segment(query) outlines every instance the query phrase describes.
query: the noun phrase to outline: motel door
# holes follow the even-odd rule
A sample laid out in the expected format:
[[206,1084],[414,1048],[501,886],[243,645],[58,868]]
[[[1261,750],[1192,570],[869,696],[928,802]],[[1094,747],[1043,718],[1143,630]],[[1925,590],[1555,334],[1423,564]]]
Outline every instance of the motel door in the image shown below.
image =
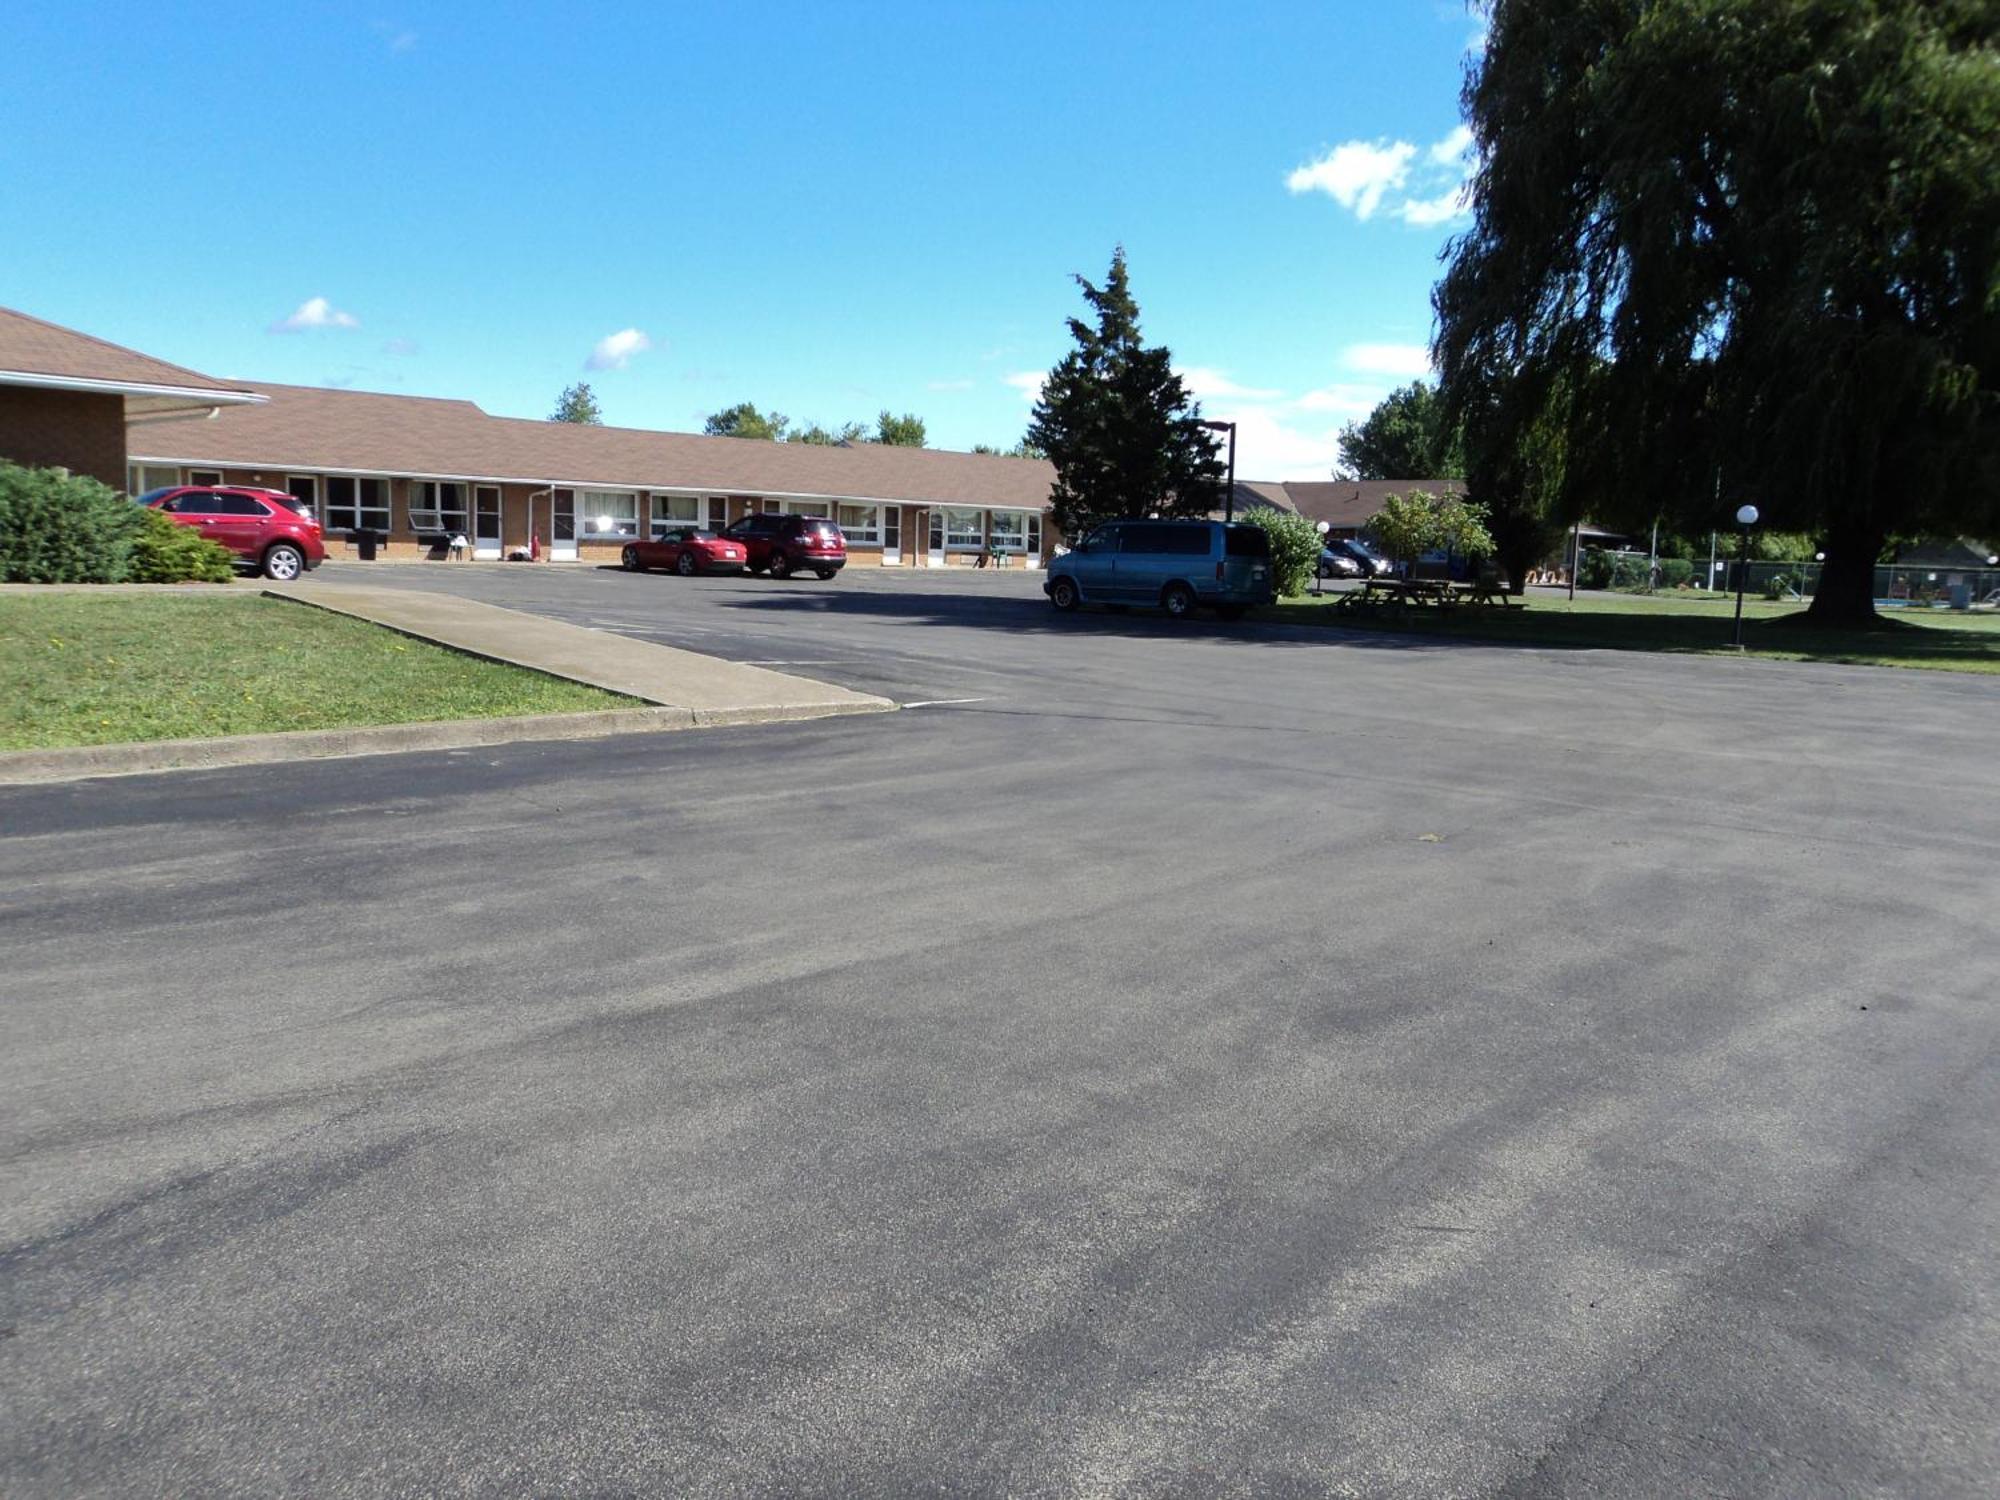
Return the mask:
[[901,565],[900,537],[902,520],[902,507],[893,505],[884,506],[882,513],[882,563],[886,566]]
[[478,559],[497,560],[503,556],[501,525],[501,490],[494,486],[474,486],[474,540],[473,556]]
[[549,556],[556,561],[575,561],[578,555],[577,551],[574,490],[558,488],[553,491]]
[[930,566],[940,567],[945,565],[945,521],[943,509],[934,505],[929,511],[928,538],[928,554],[927,561]]

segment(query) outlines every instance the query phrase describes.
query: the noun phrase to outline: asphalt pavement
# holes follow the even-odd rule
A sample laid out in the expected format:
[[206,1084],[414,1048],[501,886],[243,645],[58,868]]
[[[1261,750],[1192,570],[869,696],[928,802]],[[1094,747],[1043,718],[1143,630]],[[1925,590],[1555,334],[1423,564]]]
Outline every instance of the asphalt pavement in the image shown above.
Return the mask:
[[1,1494],[1985,1495],[2000,1468],[1999,1153],[2000,696],[1990,678],[1769,662],[1518,649],[1048,611],[1032,575],[695,581],[561,569],[379,569],[370,586],[440,588],[925,705],[875,717],[0,789]]

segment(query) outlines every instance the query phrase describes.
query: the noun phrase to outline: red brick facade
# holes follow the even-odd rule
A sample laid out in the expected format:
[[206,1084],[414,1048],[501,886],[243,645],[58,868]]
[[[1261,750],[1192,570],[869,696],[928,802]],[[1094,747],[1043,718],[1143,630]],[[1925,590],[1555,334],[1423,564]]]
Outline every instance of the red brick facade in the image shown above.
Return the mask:
[[0,385],[0,458],[31,467],[62,467],[122,490],[126,482],[126,432],[123,396]]

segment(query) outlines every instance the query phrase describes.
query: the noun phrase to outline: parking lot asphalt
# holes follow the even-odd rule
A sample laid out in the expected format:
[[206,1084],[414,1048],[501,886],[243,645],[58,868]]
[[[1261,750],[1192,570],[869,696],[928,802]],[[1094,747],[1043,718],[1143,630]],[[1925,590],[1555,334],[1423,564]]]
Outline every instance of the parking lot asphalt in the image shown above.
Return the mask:
[[0,789],[0,1154],[1,1493],[9,1494],[1975,1495],[2000,1467],[1999,1188],[2000,695],[1982,678],[1707,658],[1548,652],[1046,612],[1031,577],[694,582],[567,569],[377,570],[368,583],[448,588],[927,704],[883,717]]

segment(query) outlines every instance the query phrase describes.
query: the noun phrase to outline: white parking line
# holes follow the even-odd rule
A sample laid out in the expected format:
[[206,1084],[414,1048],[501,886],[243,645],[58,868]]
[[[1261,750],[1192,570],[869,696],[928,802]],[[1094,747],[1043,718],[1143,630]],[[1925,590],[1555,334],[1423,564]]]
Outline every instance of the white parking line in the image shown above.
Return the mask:
[[986,697],[970,697],[938,700],[919,700],[907,702],[901,705],[905,709],[910,709],[933,706],[945,706],[976,703],[994,700]]

